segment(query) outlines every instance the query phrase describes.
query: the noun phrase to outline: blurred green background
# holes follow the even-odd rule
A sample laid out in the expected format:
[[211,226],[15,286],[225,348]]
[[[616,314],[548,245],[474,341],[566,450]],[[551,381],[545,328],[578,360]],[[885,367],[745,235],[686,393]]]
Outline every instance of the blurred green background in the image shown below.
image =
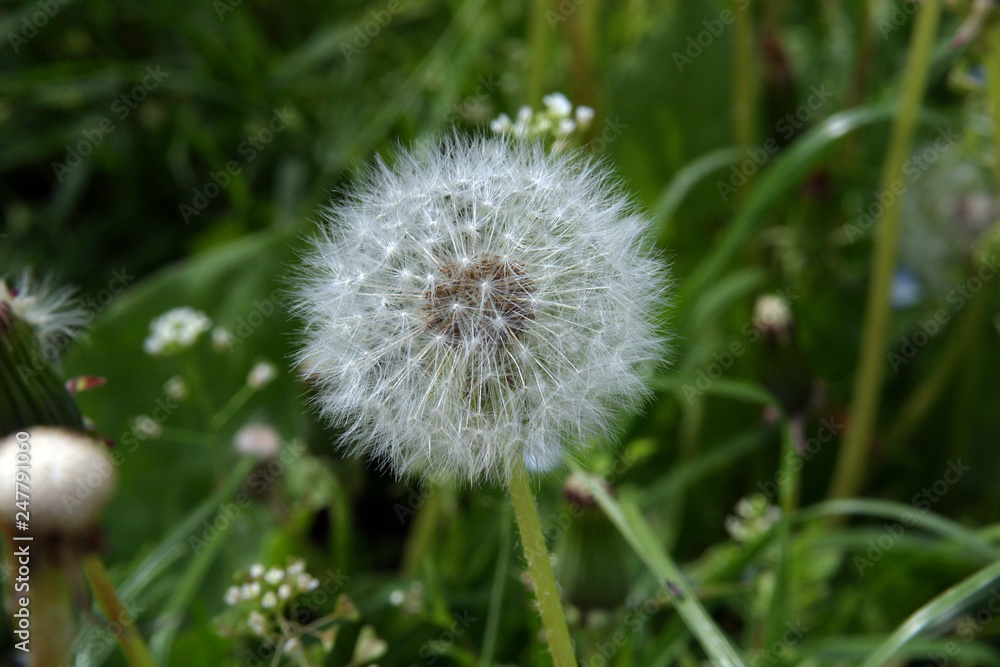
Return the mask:
[[[587,468],[610,479],[621,501],[639,508],[664,548],[675,556],[720,627],[755,665],[858,665],[914,611],[1000,556],[1000,298],[996,274],[997,165],[989,88],[994,24],[981,3],[951,3],[938,28],[899,205],[902,214],[882,399],[857,479],[857,504],[830,503],[829,488],[857,373],[872,262],[873,211],[917,5],[899,0],[690,2],[647,0],[305,2],[277,4],[244,0],[119,2],[5,2],[0,14],[0,271],[31,269],[74,285],[94,316],[87,340],[73,345],[63,362],[64,374],[106,376],[106,386],[80,395],[79,404],[100,431],[121,444],[139,415],[164,414],[162,433],[123,451],[119,492],[105,516],[106,562],[159,661],[179,665],[259,664],[260,641],[219,634],[224,592],[241,569],[302,556],[311,572],[347,575],[335,588],[358,606],[325,664],[349,664],[363,625],[385,642],[378,665],[546,664],[504,493],[488,488],[423,491],[334,451],[335,433],[316,422],[291,362],[296,325],[286,309],[288,277],[323,205],[374,155],[450,127],[487,134],[489,121],[557,90],[598,112],[582,148],[605,158],[653,221],[655,239],[671,262],[677,295],[665,316],[674,337],[671,364],[654,379],[655,398]],[[540,481],[538,493],[583,665],[697,665],[705,654],[661,595],[663,587],[595,507],[564,529],[566,470]],[[892,664],[1000,664],[991,580],[978,580],[974,594],[936,609]],[[290,448],[305,446],[203,549],[198,544],[247,474],[230,440],[249,421],[273,425]],[[172,307],[195,306],[239,338],[230,351],[215,353],[206,338],[185,358],[152,358],[141,347],[152,319]],[[773,529],[733,515],[738,500],[762,491],[776,505],[784,423],[805,442],[835,430],[803,463],[797,514]],[[254,362],[277,364],[279,376],[216,429],[205,418],[240,391]],[[125,664],[105,632],[85,623],[79,664]],[[760,298],[782,294],[790,314],[778,330],[759,326]],[[163,385],[175,374],[193,379],[194,367],[205,385],[173,407]],[[955,464],[969,468],[954,482],[942,482]],[[477,619],[455,632],[453,613]],[[907,511],[920,523],[896,530]]]

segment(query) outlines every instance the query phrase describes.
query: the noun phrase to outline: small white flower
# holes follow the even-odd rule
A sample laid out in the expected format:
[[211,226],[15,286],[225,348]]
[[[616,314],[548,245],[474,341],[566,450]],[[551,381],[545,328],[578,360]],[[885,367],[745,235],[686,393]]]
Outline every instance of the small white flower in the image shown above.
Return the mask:
[[250,583],[244,584],[241,588],[241,595],[245,600],[254,599],[260,595],[261,589],[260,583],[255,581]]
[[169,398],[178,401],[183,401],[188,397],[190,392],[189,387],[184,378],[178,375],[170,378],[164,385],[164,391]]
[[311,591],[319,587],[320,582],[316,579],[307,574],[300,574],[296,580],[296,585],[299,590],[304,592]]
[[510,132],[512,127],[512,122],[508,115],[502,112],[497,118],[491,121],[490,126],[492,131],[497,134],[505,134]]
[[292,594],[292,588],[287,584],[282,584],[278,589],[277,594],[279,599],[286,600],[290,598]]
[[150,417],[146,415],[138,415],[133,422],[133,428],[137,433],[149,438],[158,438],[162,433],[162,426]]
[[253,610],[248,617],[248,626],[253,632],[259,636],[264,636],[266,633],[268,624],[265,616],[259,612]]
[[605,170],[575,153],[550,155],[540,143],[454,137],[437,146],[397,156],[393,167],[375,166],[347,202],[327,212],[327,224],[305,268],[297,306],[307,323],[299,363],[318,386],[317,402],[324,415],[343,428],[345,447],[370,456],[396,473],[458,478],[472,481],[505,479],[519,460],[528,456],[541,464],[588,445],[610,431],[614,418],[647,395],[642,372],[665,348],[652,310],[664,295],[662,266],[647,254],[646,223]]
[[258,390],[261,389],[271,382],[277,376],[277,369],[273,364],[266,362],[258,362],[251,370],[247,378],[247,384],[251,387]]
[[582,130],[586,130],[589,127],[593,120],[595,115],[594,109],[588,106],[578,106],[575,111],[575,117],[577,126]]
[[267,424],[253,423],[243,426],[235,435],[233,441],[234,448],[238,453],[263,459],[272,458],[277,455],[281,447],[281,438],[277,431]]
[[212,338],[212,344],[214,351],[219,353],[227,351],[230,349],[232,342],[232,337],[230,333],[225,327],[218,326],[213,329],[211,334]]
[[255,563],[250,567],[249,572],[250,576],[254,579],[258,579],[262,577],[265,573],[265,569],[263,565],[259,563]]
[[263,596],[261,600],[261,604],[262,608],[267,609],[272,608],[277,605],[278,599],[273,591],[267,591]]
[[211,327],[211,321],[204,313],[189,307],[181,307],[170,310],[153,320],[150,324],[150,333],[144,342],[144,350],[151,355],[165,355],[174,354],[189,348],[196,342],[199,336]]
[[291,654],[299,650],[301,646],[300,642],[296,637],[292,637],[285,642],[282,647],[282,651],[286,654]]
[[25,271],[16,282],[9,279],[0,280],[0,304],[7,304],[13,314],[31,326],[45,355],[53,359],[65,348],[69,341],[77,337],[92,318],[92,313],[79,307],[74,296],[76,289],[69,287],[53,288],[49,279],[39,281]]
[[405,598],[405,594],[401,589],[396,589],[391,592],[388,599],[390,603],[394,606],[400,606],[404,602]]
[[571,102],[563,93],[555,92],[543,97],[543,103],[551,114],[558,118],[568,118],[572,111],[573,107]]
[[294,577],[299,575],[305,572],[305,562],[301,560],[295,560],[288,565],[286,569],[287,575],[290,577]]
[[557,129],[557,134],[564,136],[570,134],[576,130],[576,124],[574,120],[567,118],[560,120]]
[[265,581],[271,584],[276,584],[280,582],[284,577],[284,570],[273,568],[268,570],[264,577]]
[[235,605],[242,601],[242,597],[240,587],[236,586],[232,586],[227,589],[224,597],[224,601],[231,606]]

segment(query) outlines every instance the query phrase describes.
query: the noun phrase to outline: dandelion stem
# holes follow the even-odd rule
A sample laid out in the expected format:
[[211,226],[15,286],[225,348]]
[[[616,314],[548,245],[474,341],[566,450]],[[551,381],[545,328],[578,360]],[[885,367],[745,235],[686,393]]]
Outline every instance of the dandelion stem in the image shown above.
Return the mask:
[[[889,301],[892,278],[895,267],[899,228],[900,209],[898,197],[890,197],[877,226],[873,251],[872,274],[869,289],[859,363],[845,436],[838,455],[829,494],[832,499],[855,496],[864,482],[868,442],[877,417],[886,364],[885,353],[891,314]],[[891,134],[888,154],[884,163],[880,187],[880,192],[894,192],[903,181],[903,172],[910,149],[925,89],[941,7],[940,0],[929,0],[920,5],[912,43],[907,57],[897,115]]]
[[560,599],[534,497],[523,461],[519,461],[513,468],[509,483],[509,489],[528,567],[534,586],[540,614],[555,667],[575,667],[577,663]]
[[155,667],[155,663],[142,637],[135,627],[133,620],[118,596],[101,560],[97,555],[91,554],[83,561],[83,568],[94,594],[95,599],[108,621],[115,624],[121,629],[115,635],[128,662],[132,667]]

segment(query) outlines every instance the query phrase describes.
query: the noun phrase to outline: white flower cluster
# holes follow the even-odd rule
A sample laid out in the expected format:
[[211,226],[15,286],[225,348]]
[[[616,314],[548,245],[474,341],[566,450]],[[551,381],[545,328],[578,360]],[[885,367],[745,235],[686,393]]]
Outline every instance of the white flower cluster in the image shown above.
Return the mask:
[[[228,605],[233,606],[246,602],[251,602],[265,610],[272,610],[288,602],[298,595],[315,590],[321,583],[305,571],[305,563],[301,560],[292,560],[286,568],[273,568],[267,569],[260,563],[252,565],[246,574],[244,583],[229,587],[223,598]],[[250,622],[250,627],[258,635],[265,635],[269,625],[264,625],[260,631]],[[260,612],[253,611],[251,617],[255,613],[260,616]]]
[[202,312],[186,306],[173,309],[159,316],[150,323],[150,333],[144,342],[144,349],[146,353],[154,356],[175,354],[191,347],[203,333],[211,329],[211,320]]
[[400,475],[415,474],[477,481],[506,479],[518,461],[550,462],[608,432],[616,415],[646,396],[643,367],[659,358],[665,347],[652,311],[664,296],[663,266],[646,252],[646,222],[599,164],[572,153],[550,154],[540,143],[455,136],[413,152],[400,152],[391,168],[379,163],[345,202],[326,211],[326,225],[303,269],[297,307],[307,323],[299,367],[319,385],[316,400],[323,414],[344,429],[344,443],[356,453],[369,455]]
[[543,97],[544,110],[537,113],[528,106],[524,106],[520,109],[513,123],[507,114],[502,113],[490,123],[491,130],[498,135],[510,135],[520,139],[529,138],[538,138],[549,141],[554,141],[554,148],[558,149],[568,147],[570,138],[575,134],[583,133],[588,129],[594,118],[594,110],[587,106],[577,106],[574,114],[573,105],[563,93],[555,92]]
[[49,280],[37,281],[30,273],[24,272],[16,283],[8,284],[7,279],[0,279],[0,303],[7,304],[13,314],[23,320],[33,328],[35,335],[43,349],[47,349],[51,346],[62,347],[70,340],[76,337],[89,322],[92,314],[86,310],[77,306],[74,296],[75,289],[68,287],[53,288]]
[[748,542],[756,539],[767,533],[781,518],[782,514],[780,508],[769,503],[766,497],[761,494],[755,494],[749,498],[743,498],[736,504],[735,513],[728,516],[725,521],[725,528],[733,539],[740,542]]

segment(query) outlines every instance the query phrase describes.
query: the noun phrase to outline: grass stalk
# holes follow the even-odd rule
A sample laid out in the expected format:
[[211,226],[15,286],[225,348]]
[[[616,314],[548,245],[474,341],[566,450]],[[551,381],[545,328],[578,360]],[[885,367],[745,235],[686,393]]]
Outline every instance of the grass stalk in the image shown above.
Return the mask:
[[[858,367],[846,431],[839,451],[829,492],[830,498],[844,498],[856,495],[861,488],[865,479],[868,443],[877,417],[886,364],[885,354],[888,338],[891,311],[889,302],[892,278],[895,267],[899,232],[900,204],[899,197],[890,197],[875,230],[872,270]],[[904,165],[909,155],[925,90],[941,8],[941,0],[927,0],[918,10],[913,40],[907,56],[897,114],[891,130],[888,154],[883,165],[880,191],[891,193],[903,183]]]

